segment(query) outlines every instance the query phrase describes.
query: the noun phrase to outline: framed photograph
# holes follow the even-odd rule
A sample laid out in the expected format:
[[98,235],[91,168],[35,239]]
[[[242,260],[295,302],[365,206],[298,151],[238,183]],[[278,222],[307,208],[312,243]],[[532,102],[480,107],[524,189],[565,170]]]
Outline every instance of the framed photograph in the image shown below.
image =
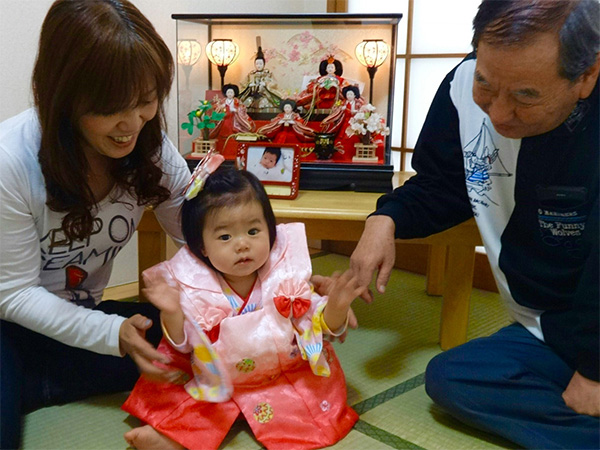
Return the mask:
[[300,150],[296,144],[279,144],[263,142],[246,142],[238,144],[237,161],[238,168],[247,170],[257,176],[264,186],[269,198],[292,199],[296,198],[298,194],[300,171]]
[[[398,28],[402,14],[172,14],[177,26],[178,64],[178,147],[184,155],[201,154],[204,148],[212,146],[232,163],[237,159],[237,150],[241,142],[274,142],[298,147],[300,151],[300,189],[388,192],[392,190],[393,165],[390,133],[392,129]],[[220,48],[230,57],[225,64],[217,65],[214,52]]]

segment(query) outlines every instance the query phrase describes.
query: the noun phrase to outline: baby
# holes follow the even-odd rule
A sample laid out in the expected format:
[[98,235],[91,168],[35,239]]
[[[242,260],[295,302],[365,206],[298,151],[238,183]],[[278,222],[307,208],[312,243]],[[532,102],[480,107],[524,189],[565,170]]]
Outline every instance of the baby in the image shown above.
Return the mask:
[[[257,439],[268,449],[312,449],[333,445],[348,433],[358,417],[348,405],[343,372],[332,347],[323,337],[328,334],[336,336],[345,331],[350,305],[363,291],[349,271],[334,278],[327,298],[316,294],[310,285],[311,265],[303,223],[276,225],[270,203],[261,183],[251,172],[219,167],[213,174],[209,160],[191,183],[182,211],[182,228],[187,244],[171,259],[144,272],[145,295],[160,310],[165,337],[158,349],[170,357],[172,366],[187,374],[185,385],[157,383],[141,378],[122,408],[149,424],[124,434],[128,443],[139,449],[175,449],[190,448],[217,449],[241,412]],[[208,159],[223,157],[209,155]]]

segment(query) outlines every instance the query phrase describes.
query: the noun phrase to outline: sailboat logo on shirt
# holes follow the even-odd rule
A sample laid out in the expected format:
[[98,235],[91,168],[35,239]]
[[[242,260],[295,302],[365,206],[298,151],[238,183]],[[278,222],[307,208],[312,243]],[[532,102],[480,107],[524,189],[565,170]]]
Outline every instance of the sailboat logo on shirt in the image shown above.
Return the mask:
[[[470,141],[466,145],[463,152],[465,160],[466,182],[467,188],[469,192],[474,192],[480,196],[484,196],[492,203],[497,204],[488,196],[486,192],[491,190],[492,181],[490,177],[509,177],[513,175],[506,168],[499,155],[499,149],[494,142],[492,134],[484,118],[480,129],[477,135]],[[497,160],[502,170],[493,172],[493,167]]]

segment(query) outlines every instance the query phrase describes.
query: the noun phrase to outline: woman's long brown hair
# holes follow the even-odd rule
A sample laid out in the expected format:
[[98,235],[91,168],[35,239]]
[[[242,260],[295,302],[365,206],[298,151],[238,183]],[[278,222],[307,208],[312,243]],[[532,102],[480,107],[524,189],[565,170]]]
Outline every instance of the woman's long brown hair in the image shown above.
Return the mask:
[[48,207],[55,211],[66,213],[61,226],[69,240],[80,240],[92,235],[96,200],[87,182],[88,164],[82,148],[82,139],[77,125],[83,114],[110,115],[136,106],[147,98],[151,89],[155,88],[159,106],[157,115],[143,126],[132,154],[112,161],[111,174],[120,188],[130,192],[137,200],[138,205],[155,205],[169,198],[169,190],[159,185],[163,174],[157,163],[161,156],[162,133],[166,126],[164,116],[163,103],[169,92],[173,77],[173,59],[167,47],[152,25],[135,6],[125,0],[58,0],[51,7],[42,26],[38,53],[32,80],[33,93],[41,124],[41,142],[39,160],[46,185]]

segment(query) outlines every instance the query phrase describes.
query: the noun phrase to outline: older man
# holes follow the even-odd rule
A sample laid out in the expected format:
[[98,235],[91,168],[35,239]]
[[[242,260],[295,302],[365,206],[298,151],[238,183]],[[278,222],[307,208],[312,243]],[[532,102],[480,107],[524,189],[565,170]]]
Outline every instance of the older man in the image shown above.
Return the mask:
[[439,232],[475,216],[501,294],[516,322],[487,338],[474,340],[435,357],[426,369],[426,392],[452,415],[471,425],[499,435],[527,448],[600,448],[599,320],[599,228],[598,224],[599,158],[599,94],[598,90],[600,17],[598,0],[483,0],[475,17],[473,44],[475,50],[445,78],[435,97],[416,146],[412,163],[418,174],[400,188],[378,200],[377,210],[367,220],[364,232],[350,262],[366,286],[377,270],[376,285],[378,292],[384,291],[394,260],[394,238],[412,238]]

